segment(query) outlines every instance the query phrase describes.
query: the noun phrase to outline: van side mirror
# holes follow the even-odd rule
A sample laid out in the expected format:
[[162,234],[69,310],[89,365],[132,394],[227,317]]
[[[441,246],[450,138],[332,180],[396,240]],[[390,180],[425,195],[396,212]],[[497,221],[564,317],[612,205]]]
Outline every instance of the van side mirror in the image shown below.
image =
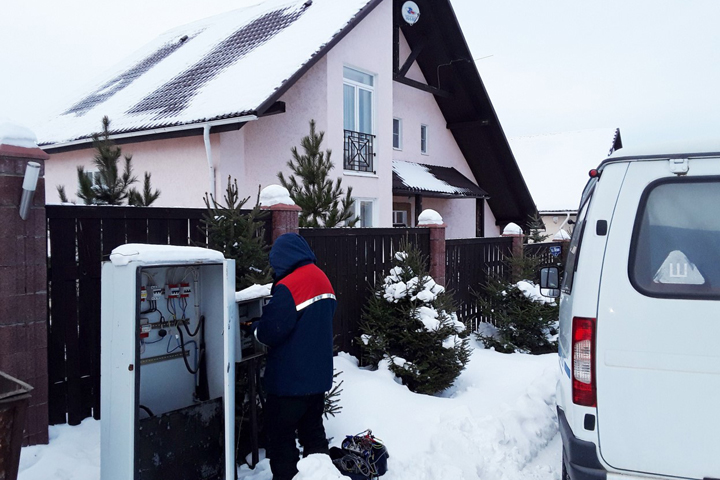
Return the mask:
[[545,267],[540,270],[540,292],[542,295],[547,297],[556,298],[560,296],[559,269],[556,267]]

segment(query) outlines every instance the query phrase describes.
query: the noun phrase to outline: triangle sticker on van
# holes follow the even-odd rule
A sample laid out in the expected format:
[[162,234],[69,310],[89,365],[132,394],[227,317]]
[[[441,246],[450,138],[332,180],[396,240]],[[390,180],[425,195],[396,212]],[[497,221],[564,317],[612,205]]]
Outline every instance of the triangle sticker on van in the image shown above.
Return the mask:
[[679,250],[675,250],[670,252],[665,260],[654,276],[653,280],[655,283],[668,284],[701,285],[706,282],[703,276],[685,254]]

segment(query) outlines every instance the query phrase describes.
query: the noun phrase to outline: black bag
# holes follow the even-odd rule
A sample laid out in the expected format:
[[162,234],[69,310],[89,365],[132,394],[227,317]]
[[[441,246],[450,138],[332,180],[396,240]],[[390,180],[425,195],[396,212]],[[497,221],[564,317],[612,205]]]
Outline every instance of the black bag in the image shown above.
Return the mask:
[[330,456],[334,464],[343,475],[349,477],[353,480],[367,480],[376,479],[387,472],[387,460],[389,456],[387,449],[379,440],[372,435],[372,431],[369,429],[356,435],[346,436],[342,443],[341,448],[335,447],[330,448]]

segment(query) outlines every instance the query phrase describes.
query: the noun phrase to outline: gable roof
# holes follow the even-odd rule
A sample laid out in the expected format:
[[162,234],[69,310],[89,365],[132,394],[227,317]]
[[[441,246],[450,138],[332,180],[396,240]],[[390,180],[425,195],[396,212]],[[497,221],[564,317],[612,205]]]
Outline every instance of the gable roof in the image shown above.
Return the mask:
[[247,121],[247,115],[260,116],[309,68],[382,0],[269,0],[261,4],[218,15],[170,30],[107,72],[81,99],[76,99],[57,115],[38,128],[39,145],[56,147],[64,144],[89,142],[93,133],[98,131],[101,119],[106,115],[111,119],[111,134],[119,134],[133,132],[148,133],[227,119],[227,123]]
[[598,166],[603,159],[622,147],[620,132],[618,128],[605,128],[541,135],[517,137],[509,139],[513,151],[540,211],[564,211],[577,209],[583,189],[589,177],[588,172]]
[[[442,91],[435,99],[461,151],[466,159],[479,186],[490,195],[488,201],[498,224],[515,223],[525,224],[529,216],[536,213],[536,207],[515,160],[491,101],[482,81],[451,4],[449,0],[414,0],[420,11],[420,19],[412,27],[402,20],[400,13],[404,0],[394,0],[395,21],[413,51],[418,52],[416,61],[429,85]],[[402,65],[405,59],[401,58],[398,65]]]
[[488,194],[454,168],[393,160],[393,195],[412,195],[419,194],[430,197],[459,198],[486,198]]

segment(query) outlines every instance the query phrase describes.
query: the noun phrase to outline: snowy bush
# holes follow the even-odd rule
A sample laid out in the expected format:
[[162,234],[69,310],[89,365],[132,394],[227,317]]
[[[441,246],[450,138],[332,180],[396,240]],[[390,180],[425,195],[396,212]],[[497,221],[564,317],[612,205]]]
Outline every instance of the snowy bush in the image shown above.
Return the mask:
[[389,369],[411,390],[418,393],[435,394],[451,386],[469,360],[470,350],[465,325],[457,319],[452,297],[428,275],[425,269],[425,260],[416,248],[407,244],[395,256],[394,266],[382,283],[374,291],[363,313],[360,329],[362,334],[359,340],[363,363],[377,367],[382,360],[388,359]]
[[559,311],[558,305],[554,300],[540,295],[539,287],[530,281],[524,280],[514,283],[495,279],[489,281],[477,298],[481,317],[494,319],[494,330],[486,328],[476,332],[476,336],[488,347],[504,353],[518,352],[522,353],[541,354],[557,351],[557,326]]

